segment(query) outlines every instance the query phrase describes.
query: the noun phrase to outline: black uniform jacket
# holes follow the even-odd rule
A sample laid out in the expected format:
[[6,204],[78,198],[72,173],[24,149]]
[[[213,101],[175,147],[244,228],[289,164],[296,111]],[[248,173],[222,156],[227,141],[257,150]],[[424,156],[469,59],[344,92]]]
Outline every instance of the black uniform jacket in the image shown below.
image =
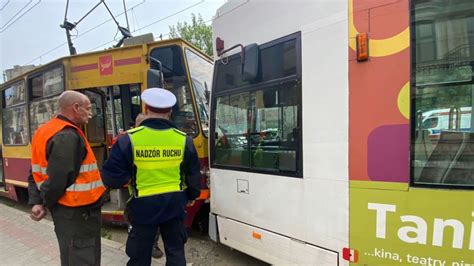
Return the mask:
[[[189,200],[193,200],[199,196],[200,192],[200,169],[198,156],[193,144],[192,138],[188,136],[186,140],[183,162],[180,167],[187,187],[184,192],[174,192],[144,197],[134,198],[130,201],[128,208],[130,218],[132,223],[141,224],[160,224],[175,218],[179,218],[183,219],[185,214],[185,205]],[[105,185],[110,188],[121,188],[128,183],[136,171],[136,167],[133,163],[133,156],[131,142],[128,134],[118,139],[116,143],[112,146],[109,158],[104,164],[101,171],[102,178]],[[140,125],[155,129],[162,129],[177,128],[174,124],[168,120],[155,118],[147,118]]]

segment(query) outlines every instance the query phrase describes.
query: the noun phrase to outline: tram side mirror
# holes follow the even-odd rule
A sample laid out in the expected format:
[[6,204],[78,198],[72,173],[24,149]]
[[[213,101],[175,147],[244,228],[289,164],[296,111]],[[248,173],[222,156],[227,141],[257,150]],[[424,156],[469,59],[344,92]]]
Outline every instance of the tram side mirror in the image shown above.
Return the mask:
[[154,69],[149,69],[147,72],[147,82],[148,88],[154,88],[158,87],[159,88],[163,88],[163,83],[164,85],[163,79],[163,75],[162,71]]
[[148,88],[152,88],[156,87],[160,88],[164,88],[164,84],[163,69],[161,61],[152,57],[152,56],[147,57],[149,58],[151,68],[147,71],[147,82]]
[[259,53],[259,49],[257,44],[253,43],[246,46],[245,45],[244,52],[244,57],[242,60],[242,81],[254,81],[257,77],[258,71]]

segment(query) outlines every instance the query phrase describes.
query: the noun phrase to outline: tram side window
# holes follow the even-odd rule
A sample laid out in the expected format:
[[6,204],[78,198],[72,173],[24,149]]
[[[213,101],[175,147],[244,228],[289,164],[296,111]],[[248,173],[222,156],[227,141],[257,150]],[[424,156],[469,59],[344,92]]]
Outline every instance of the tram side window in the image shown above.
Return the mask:
[[28,127],[26,105],[26,97],[24,85],[24,82],[17,82],[3,91],[3,99],[4,105],[2,122],[3,128],[2,136],[4,145],[25,145],[29,143]]
[[54,96],[52,95],[57,95],[64,91],[63,69],[60,67],[58,67],[44,73],[43,80],[43,85],[44,89],[43,93],[43,97]]
[[249,132],[248,115],[249,93],[242,93],[234,95],[221,97],[217,98],[217,102],[215,124],[215,130],[216,134],[215,141],[215,163],[220,165],[237,166],[250,167],[250,163],[248,145],[247,132]]
[[301,84],[297,71],[300,61],[297,55],[297,37],[292,38],[283,38],[260,46],[259,78],[252,84],[241,82],[241,75],[240,58],[236,56],[231,56],[228,61],[215,63],[217,67],[214,90],[215,103],[214,122],[214,144],[212,158],[213,166],[242,168],[248,171],[294,176],[301,176],[299,159],[301,155],[300,132],[301,128],[299,116],[301,109]]
[[413,58],[412,81],[412,121],[412,180],[414,184],[449,187],[474,187],[474,120],[472,114],[474,102],[474,7],[471,0],[463,0],[444,2],[432,0],[416,0],[411,2],[413,11],[412,24],[413,33],[412,44],[414,54]]
[[24,84],[22,81],[11,86],[5,90],[4,95],[4,99],[5,107],[9,107],[20,104],[25,103],[25,93]]
[[272,46],[261,50],[261,77],[262,81],[266,81],[275,79],[282,78],[296,74],[296,64],[297,60],[296,49],[296,42],[293,40],[280,43]]
[[41,75],[36,77],[31,78],[29,83],[31,88],[31,93],[32,99],[39,98],[43,96],[43,76]]
[[105,141],[105,124],[103,111],[103,104],[101,94],[95,92],[87,91],[85,93],[88,97],[91,103],[92,109],[92,117],[89,121],[87,125],[87,132],[88,140],[93,143],[100,143]]
[[249,134],[251,167],[258,168],[273,170],[295,172],[297,168],[296,159],[298,146],[297,115],[298,105],[297,94],[297,86],[292,85],[279,89],[261,90],[251,93],[250,100],[251,109],[250,116],[250,129]]
[[297,168],[298,133],[297,128],[298,123],[297,86],[292,86],[276,89],[258,90],[253,92],[221,97],[217,98],[216,117],[215,160],[216,164],[232,166],[241,166],[270,171],[286,171],[295,172]]
[[[162,65],[164,80],[164,87],[174,93],[177,99],[177,103],[172,110],[172,119],[178,129],[192,136],[196,135],[198,133],[196,119],[193,107],[193,101],[191,96],[190,87],[188,83],[182,54],[182,50],[179,46],[173,45],[174,46],[156,48],[151,51],[151,57],[152,57],[160,61]],[[155,69],[157,68],[156,62],[152,60],[151,63],[151,67]]]
[[30,79],[29,80],[29,84],[31,93],[30,112],[30,129],[32,137],[37,129],[37,128],[48,121],[58,113],[58,109],[57,102],[60,94],[64,89],[64,79],[62,67],[56,67]]
[[219,72],[215,79],[216,83],[214,87],[216,92],[218,92],[245,86],[251,83],[242,80],[241,75],[242,77],[242,61],[240,56],[232,56],[227,59],[218,62]]
[[200,56],[195,53],[186,47],[185,51],[186,57],[193,86],[194,94],[196,99],[196,103],[201,124],[202,131],[205,136],[209,135],[208,134],[209,120],[209,107],[208,98],[210,94],[210,90],[212,86],[213,64],[212,64]]
[[58,113],[58,107],[57,102],[59,96],[51,97],[52,98],[41,99],[34,101],[30,103],[30,124],[32,136],[33,136],[37,129],[39,127],[47,122]]

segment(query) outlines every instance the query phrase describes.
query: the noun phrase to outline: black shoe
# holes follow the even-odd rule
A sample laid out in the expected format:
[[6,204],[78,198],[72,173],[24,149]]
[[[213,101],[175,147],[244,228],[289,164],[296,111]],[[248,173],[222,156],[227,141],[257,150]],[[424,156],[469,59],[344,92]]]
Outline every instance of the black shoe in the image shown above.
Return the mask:
[[159,247],[154,247],[152,251],[152,257],[155,258],[159,258],[163,257],[164,254]]

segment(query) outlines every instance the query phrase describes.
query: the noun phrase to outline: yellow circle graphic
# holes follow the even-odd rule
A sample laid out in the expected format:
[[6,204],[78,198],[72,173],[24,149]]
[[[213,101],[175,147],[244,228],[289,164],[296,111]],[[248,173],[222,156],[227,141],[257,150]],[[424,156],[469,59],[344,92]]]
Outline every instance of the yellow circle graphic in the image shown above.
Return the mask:
[[[392,55],[400,52],[409,47],[409,36],[410,38],[409,26],[402,31],[396,35],[389,38],[383,39],[373,39],[369,40],[369,56],[378,57],[383,57]],[[349,45],[352,50],[356,51],[356,35],[359,33],[354,24],[354,19],[353,0],[349,0]]]
[[401,114],[407,119],[409,119],[410,113],[410,85],[408,81],[401,89],[398,96],[397,102],[398,108]]

